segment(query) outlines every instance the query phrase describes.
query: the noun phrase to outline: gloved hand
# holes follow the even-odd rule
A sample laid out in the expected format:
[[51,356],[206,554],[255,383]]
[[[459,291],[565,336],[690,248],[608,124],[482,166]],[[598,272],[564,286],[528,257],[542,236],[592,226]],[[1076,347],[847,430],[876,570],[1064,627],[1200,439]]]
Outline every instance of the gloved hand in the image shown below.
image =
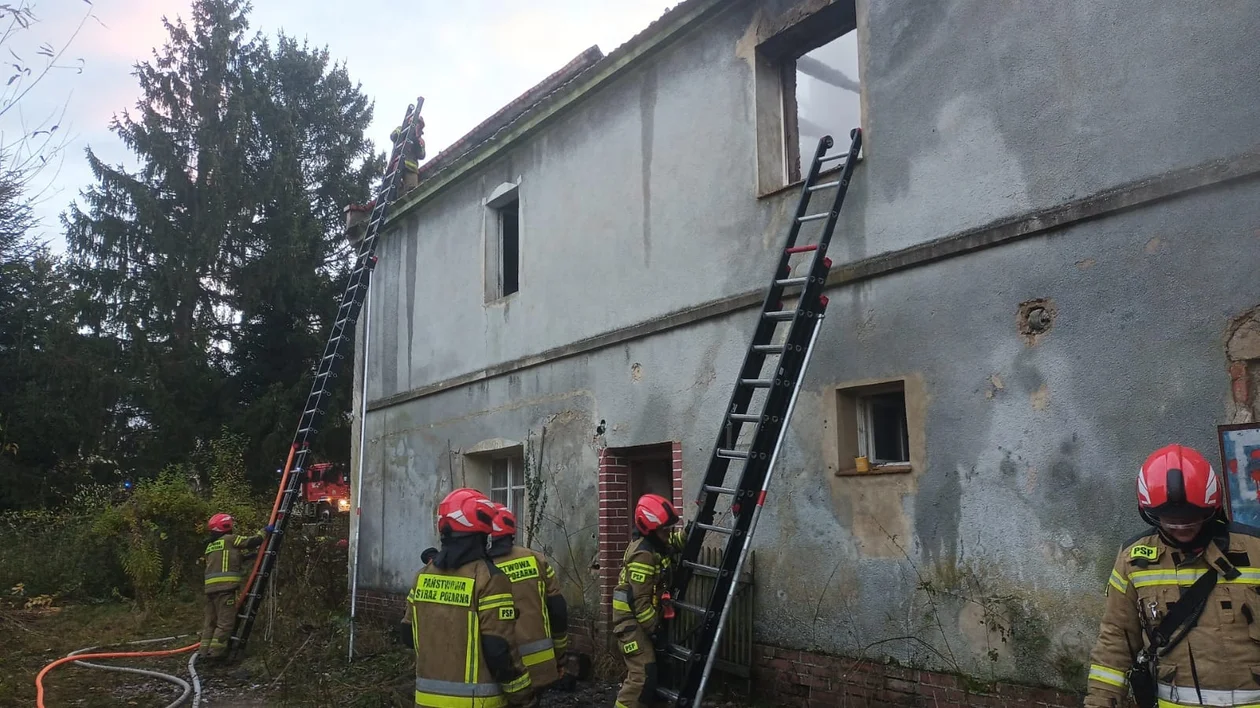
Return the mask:
[[681,529],[674,529],[670,534],[668,540],[668,544],[671,550],[676,553],[681,552],[685,546],[686,538],[685,532]]
[[272,524],[268,524],[263,530],[266,534],[271,534],[275,532],[275,526]]

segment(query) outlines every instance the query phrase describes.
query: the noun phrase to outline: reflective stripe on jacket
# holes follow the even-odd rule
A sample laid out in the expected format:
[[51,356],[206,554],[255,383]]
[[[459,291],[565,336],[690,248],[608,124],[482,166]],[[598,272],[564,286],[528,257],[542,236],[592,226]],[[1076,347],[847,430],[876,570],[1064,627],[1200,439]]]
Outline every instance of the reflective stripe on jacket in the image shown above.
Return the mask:
[[511,582],[485,559],[478,559],[453,570],[441,570],[430,564],[420,571],[407,600],[416,661],[415,705],[433,708],[499,708],[508,705],[507,694],[520,692],[531,685],[530,677],[515,651],[512,658],[517,678],[502,685],[493,678],[482,651],[482,636],[499,637],[514,646],[517,611],[513,600]]
[[614,627],[635,620],[649,636],[657,630],[660,620],[659,612],[660,596],[666,586],[670,564],[670,558],[660,551],[649,537],[641,537],[632,541],[625,552],[617,584],[614,588],[612,603],[612,617]]
[[262,535],[252,536],[240,536],[233,534],[225,534],[212,540],[204,550],[205,562],[204,593],[209,594],[238,589],[243,579],[242,560],[253,555],[252,550],[258,547],[263,539]]
[[512,592],[517,612],[515,631],[518,649],[523,663],[530,673],[534,689],[538,690],[560,679],[556,663],[557,647],[551,635],[551,622],[546,602],[548,595],[560,595],[560,590],[555,571],[541,554],[527,548],[514,546],[508,554],[494,558],[495,565],[512,581]]
[[1165,543],[1154,530],[1125,544],[1118,554],[1106,584],[1106,605],[1098,639],[1090,657],[1086,706],[1122,705],[1128,690],[1126,675],[1138,651],[1147,645],[1143,625],[1157,625],[1167,613],[1170,604],[1211,566],[1218,569],[1218,579],[1194,628],[1166,655],[1158,658],[1159,705],[1173,708],[1184,705],[1243,706],[1260,705],[1260,667],[1260,644],[1260,530],[1232,523],[1223,549],[1214,542],[1195,558]]

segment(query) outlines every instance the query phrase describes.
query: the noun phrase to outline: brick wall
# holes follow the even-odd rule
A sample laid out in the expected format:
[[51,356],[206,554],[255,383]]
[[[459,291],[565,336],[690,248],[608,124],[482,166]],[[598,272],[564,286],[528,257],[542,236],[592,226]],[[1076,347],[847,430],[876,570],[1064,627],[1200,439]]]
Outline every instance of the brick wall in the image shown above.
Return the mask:
[[361,589],[357,591],[356,610],[356,618],[390,624],[400,621],[406,609],[405,595],[389,593],[372,590]]
[[[627,458],[619,456],[617,449],[607,448],[601,451],[599,461],[598,494],[599,513],[598,524],[598,561],[600,568],[601,607],[606,613],[611,605],[611,595],[617,581],[622,558],[631,538],[629,530],[630,518],[630,484],[631,462]],[[672,457],[672,502],[682,511],[683,488],[682,479],[682,445],[678,440],[671,443]]]
[[759,698],[773,701],[776,706],[811,708],[875,708],[881,706],[925,706],[933,708],[1077,708],[1082,699],[1074,693],[1000,683],[984,692],[966,690],[961,679],[956,676],[786,649],[759,644],[754,646],[753,665],[754,693]]
[[629,529],[629,463],[605,449],[600,454],[598,484],[598,561],[600,568],[600,608],[610,608],[612,591],[616,583],[622,557],[630,540]]
[[687,516],[683,507],[683,479],[682,456],[682,447],[681,442],[675,440],[672,444],[673,503],[679,511],[680,515]]

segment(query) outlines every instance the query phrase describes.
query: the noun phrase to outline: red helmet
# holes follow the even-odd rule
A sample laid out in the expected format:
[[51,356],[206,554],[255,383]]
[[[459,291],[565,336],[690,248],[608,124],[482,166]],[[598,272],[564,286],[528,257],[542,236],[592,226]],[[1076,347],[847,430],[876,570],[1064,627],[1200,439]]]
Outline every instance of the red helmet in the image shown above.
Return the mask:
[[673,525],[679,518],[678,513],[672,503],[660,495],[652,494],[645,494],[637,501],[634,517],[635,526],[641,534],[647,535],[656,530]]
[[482,493],[474,489],[462,488],[453,491],[443,499],[438,508],[438,528],[440,533],[483,533],[487,534],[491,533],[495,510],[493,503]]
[[1197,523],[1222,512],[1223,506],[1223,495],[1219,478],[1211,465],[1201,453],[1189,447],[1173,444],[1158,449],[1149,456],[1140,468],[1137,480],[1139,512],[1144,520],[1154,525],[1181,526]]
[[510,537],[516,535],[517,531],[517,520],[515,514],[502,504],[495,504],[497,512],[493,522],[493,529],[490,535],[494,538]]
[[234,520],[229,514],[223,513],[216,513],[208,520],[207,527],[211,532],[220,533],[229,533],[233,530]]

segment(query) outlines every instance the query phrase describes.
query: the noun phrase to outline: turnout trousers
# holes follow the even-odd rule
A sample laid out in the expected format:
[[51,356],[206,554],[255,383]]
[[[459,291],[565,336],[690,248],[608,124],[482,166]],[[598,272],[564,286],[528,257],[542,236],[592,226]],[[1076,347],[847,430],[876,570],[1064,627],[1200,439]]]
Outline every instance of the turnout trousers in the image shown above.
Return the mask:
[[236,590],[205,594],[204,619],[200,639],[199,654],[206,658],[220,658],[226,654],[230,637],[234,627],[235,620]]
[[615,634],[626,664],[627,674],[622,684],[615,704],[615,708],[651,708],[656,704],[657,670],[655,649],[649,637],[636,622],[615,630]]

